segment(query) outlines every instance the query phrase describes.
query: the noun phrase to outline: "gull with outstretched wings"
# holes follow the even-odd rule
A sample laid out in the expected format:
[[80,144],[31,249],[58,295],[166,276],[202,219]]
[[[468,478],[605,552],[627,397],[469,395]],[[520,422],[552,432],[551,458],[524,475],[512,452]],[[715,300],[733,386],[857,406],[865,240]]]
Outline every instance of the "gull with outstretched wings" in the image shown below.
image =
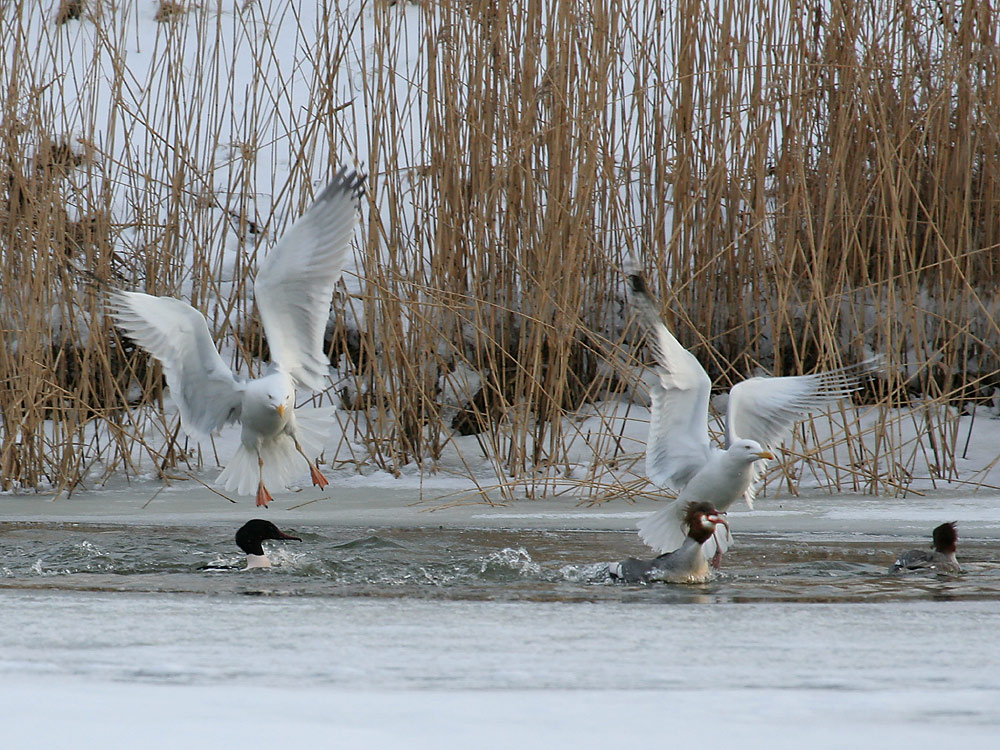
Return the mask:
[[[685,509],[693,502],[708,502],[721,513],[742,498],[752,509],[757,483],[777,447],[796,421],[849,395],[860,387],[860,377],[872,369],[874,359],[845,368],[803,376],[773,377],[754,377],[736,384],[729,393],[723,448],[712,444],[708,429],[711,380],[697,359],[678,342],[660,317],[659,306],[639,272],[629,269],[628,276],[631,302],[647,332],[656,363],[657,379],[650,388],[651,416],[646,455],[646,475],[654,484],[677,491],[677,498],[661,510],[639,521],[639,538],[661,554],[680,548],[686,536]],[[702,547],[718,561],[728,542],[718,534]]]
[[128,336],[161,362],[172,397],[178,406],[183,430],[194,439],[203,440],[226,425],[239,422],[242,428],[240,446],[217,480],[228,490],[248,495],[256,488],[256,505],[265,506],[273,499],[268,487],[282,489],[295,479],[303,458],[308,465],[314,485],[323,488],[329,483],[305,451],[294,411],[295,389],[323,390],[330,366],[322,348],[334,287],[346,265],[363,195],[363,178],[342,168],[309,208],[278,241],[261,264],[254,283],[254,295],[272,359],[263,377],[247,380],[236,376],[222,359],[213,341],[204,315],[179,299],[118,290],[109,296],[108,305],[115,320]]

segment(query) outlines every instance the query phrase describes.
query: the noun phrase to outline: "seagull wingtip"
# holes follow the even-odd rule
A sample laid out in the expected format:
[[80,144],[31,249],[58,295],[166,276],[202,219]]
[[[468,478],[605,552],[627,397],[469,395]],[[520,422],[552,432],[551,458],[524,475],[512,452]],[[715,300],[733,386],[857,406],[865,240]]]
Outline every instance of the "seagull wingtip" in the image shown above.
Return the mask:
[[345,165],[340,167],[333,177],[315,199],[317,203],[331,199],[339,193],[346,192],[355,200],[359,201],[365,194],[367,175],[360,173],[356,170]]

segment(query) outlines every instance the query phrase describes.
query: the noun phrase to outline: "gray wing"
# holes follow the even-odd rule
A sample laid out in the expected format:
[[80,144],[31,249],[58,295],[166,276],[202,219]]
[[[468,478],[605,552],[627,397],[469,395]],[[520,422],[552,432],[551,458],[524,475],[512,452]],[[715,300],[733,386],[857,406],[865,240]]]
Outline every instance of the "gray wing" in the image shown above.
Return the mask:
[[726,447],[739,438],[755,440],[766,448],[772,448],[781,442],[795,423],[813,411],[826,408],[841,399],[848,397],[859,389],[861,377],[875,369],[881,360],[875,358],[845,368],[803,376],[771,377],[754,377],[737,384],[730,391],[726,421]]
[[[754,377],[736,384],[730,391],[725,426],[726,448],[739,438],[755,440],[767,449],[772,450],[782,442],[796,422],[814,411],[826,408],[859,389],[861,376],[878,368],[881,362],[880,358],[873,358],[852,366],[804,376]],[[757,489],[757,482],[766,470],[768,461],[754,462],[751,481],[745,493],[745,501],[752,509]]]
[[330,364],[323,351],[323,339],[329,317],[333,290],[346,264],[363,194],[363,178],[342,169],[319,195],[310,207],[277,242],[261,264],[254,285],[255,298],[273,361],[300,385],[313,390],[323,390]]
[[904,570],[914,570],[929,567],[933,559],[932,553],[927,551],[914,549],[901,553],[889,569],[890,573],[900,572]]
[[628,583],[634,583],[645,582],[649,573],[653,566],[654,560],[642,560],[635,558],[629,558],[621,562],[609,565],[609,573],[612,579],[622,581]]
[[680,490],[704,465],[711,453],[707,422],[711,382],[707,374],[695,357],[680,345],[659,316],[658,306],[638,273],[629,275],[632,303],[650,337],[650,342],[657,363],[656,372],[659,380],[649,389],[652,403],[650,429],[647,441],[646,468],[649,479],[656,484]]
[[185,302],[169,297],[157,297],[141,293],[117,291],[108,296],[108,306],[117,324],[139,345],[161,362],[172,396],[180,411],[182,425],[186,433],[196,440],[207,439],[210,434],[239,419],[245,382],[237,379],[223,361],[213,342],[204,316]]

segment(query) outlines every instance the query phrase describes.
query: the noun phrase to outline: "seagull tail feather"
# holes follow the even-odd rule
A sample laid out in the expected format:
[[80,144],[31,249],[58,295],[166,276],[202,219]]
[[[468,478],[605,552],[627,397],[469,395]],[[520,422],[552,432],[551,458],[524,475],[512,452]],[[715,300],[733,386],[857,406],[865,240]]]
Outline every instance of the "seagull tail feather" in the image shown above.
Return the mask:
[[293,439],[286,435],[281,435],[276,438],[262,442],[260,453],[263,460],[263,471],[259,471],[256,452],[247,448],[241,441],[235,453],[218,477],[217,482],[227,490],[242,495],[250,495],[256,493],[259,479],[261,476],[266,487],[272,492],[284,490],[297,479],[303,477],[307,467],[302,458],[295,449]]
[[684,525],[684,510],[683,505],[679,500],[674,500],[664,508],[640,520],[637,525],[639,536],[642,541],[660,554],[676,550],[683,544],[687,531]]

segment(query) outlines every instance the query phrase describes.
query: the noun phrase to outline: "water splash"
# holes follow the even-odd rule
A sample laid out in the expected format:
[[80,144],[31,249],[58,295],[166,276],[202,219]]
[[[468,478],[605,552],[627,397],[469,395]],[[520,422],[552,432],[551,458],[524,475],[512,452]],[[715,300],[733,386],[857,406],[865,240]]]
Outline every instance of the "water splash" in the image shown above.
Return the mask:
[[488,555],[482,560],[479,573],[488,578],[491,573],[501,573],[512,571],[524,577],[535,578],[542,578],[542,568],[538,563],[534,562],[531,556],[524,547],[513,548],[507,547]]
[[572,564],[564,565],[559,570],[559,574],[562,580],[570,583],[593,584],[608,583],[612,582],[608,563],[593,563],[584,565]]

